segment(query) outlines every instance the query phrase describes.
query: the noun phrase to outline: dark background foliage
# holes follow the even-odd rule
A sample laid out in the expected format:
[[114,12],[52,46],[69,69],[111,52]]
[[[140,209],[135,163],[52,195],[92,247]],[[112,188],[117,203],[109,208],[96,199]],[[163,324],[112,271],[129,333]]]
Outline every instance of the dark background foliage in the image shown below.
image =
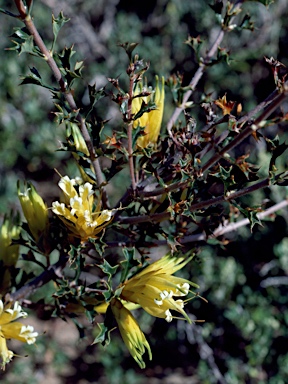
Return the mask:
[[[51,325],[40,320],[38,326],[48,332],[39,339],[35,352],[29,347],[29,359],[15,358],[2,380],[8,383],[33,383],[47,382],[72,384],[81,383],[146,383],[148,379],[153,383],[263,383],[280,384],[288,382],[288,311],[287,307],[288,265],[287,211],[279,213],[275,220],[266,220],[262,226],[255,225],[252,234],[246,226],[228,236],[230,241],[226,246],[197,244],[198,254],[185,275],[200,285],[202,294],[208,301],[195,300],[186,307],[198,319],[205,319],[205,323],[197,323],[191,326],[183,322],[168,323],[142,314],[139,321],[151,344],[153,360],[144,371],[140,371],[115,332],[112,343],[105,351],[101,346],[87,346],[87,340],[78,342],[73,325],[56,320]],[[149,81],[157,74],[168,76],[179,71],[184,77],[184,83],[188,84],[198,66],[193,52],[184,42],[189,36],[202,36],[204,54],[213,41],[219,28],[214,12],[204,0],[191,1],[165,0],[138,2],[112,0],[60,1],[44,0],[35,2],[34,11],[35,23],[48,45],[52,35],[50,22],[51,10],[56,16],[62,10],[71,20],[61,31],[58,48],[74,44],[77,60],[85,61],[84,80],[75,86],[75,95],[81,106],[87,103],[87,84],[105,85],[108,77],[118,77],[125,84],[125,70],[127,63],[125,53],[117,44],[128,41],[138,42],[137,53],[150,62]],[[3,51],[12,44],[8,38],[16,24],[14,19],[1,15],[0,112],[0,213],[4,214],[11,208],[17,208],[16,179],[31,179],[47,202],[57,196],[57,177],[53,168],[66,175],[75,167],[64,152],[55,152],[64,136],[64,132],[53,124],[53,105],[49,92],[32,85],[19,86],[19,75],[27,74],[30,67],[35,65],[42,75],[53,81],[43,62],[24,55],[17,57],[14,51]],[[230,64],[225,63],[209,68],[201,80],[193,99],[196,105],[191,111],[201,129],[204,119],[197,105],[203,94],[213,94],[214,99],[227,93],[228,98],[242,103],[244,111],[249,111],[274,90],[273,76],[264,58],[272,56],[287,65],[288,23],[287,0],[278,0],[268,8],[257,2],[245,2],[243,7],[254,22],[255,30],[233,31],[228,33],[221,46],[230,50]],[[276,186],[246,197],[247,204],[256,205],[267,199],[267,206],[285,199],[285,191]],[[109,119],[107,134],[121,122],[117,106],[104,98],[96,107],[100,119]],[[266,173],[269,161],[265,146],[260,143],[254,160],[262,165],[260,172]],[[272,138],[278,133],[281,140],[285,141],[285,125],[270,126],[265,133]],[[171,115],[174,107],[171,95],[167,93],[163,128]],[[12,2],[0,1],[0,7],[12,10]],[[248,139],[244,144],[246,153],[254,143]],[[284,157],[278,169],[288,167]],[[287,101],[282,108],[287,111]],[[66,331],[67,337],[59,336]],[[28,353],[27,347],[21,354]]]

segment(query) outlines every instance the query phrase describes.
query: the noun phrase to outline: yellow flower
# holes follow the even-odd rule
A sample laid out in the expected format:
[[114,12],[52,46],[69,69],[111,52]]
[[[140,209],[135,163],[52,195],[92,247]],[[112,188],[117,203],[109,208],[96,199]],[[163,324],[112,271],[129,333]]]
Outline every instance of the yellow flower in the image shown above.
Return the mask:
[[11,246],[13,238],[15,240],[19,238],[20,231],[20,227],[14,223],[12,219],[5,217],[2,224],[0,231],[0,258],[5,266],[15,266],[18,259],[19,253],[19,245],[16,244]]
[[152,355],[150,347],[147,341],[136,320],[129,310],[116,298],[111,299],[111,309],[114,316],[117,322],[122,338],[130,353],[135,360],[141,368],[145,368],[145,364],[142,357],[145,352],[145,348],[147,349],[150,361],[152,359]]
[[70,123],[69,129],[67,130],[69,135],[70,134],[71,134],[73,138],[75,147],[77,151],[79,151],[83,153],[87,156],[89,156],[89,152],[87,146],[79,128],[75,123]]
[[184,310],[184,303],[182,299],[176,299],[173,297],[182,297],[188,294],[190,286],[198,287],[197,285],[182,278],[171,275],[183,267],[193,258],[178,257],[167,255],[159,260],[151,264],[122,284],[121,289],[120,298],[124,300],[138,304],[147,312],[153,316],[163,318],[168,322],[172,321],[173,316],[170,311],[172,310],[180,313],[191,324],[190,319]]
[[101,207],[101,203],[100,199],[97,201],[94,193],[92,184],[87,182],[84,184],[77,186],[77,183],[75,179],[71,179],[67,176],[61,178],[58,184],[61,189],[62,189],[63,193],[64,202],[61,203],[57,201],[52,203],[52,211],[59,216],[59,217],[74,236],[79,238],[83,241],[85,241],[89,238],[93,238],[109,224],[112,219],[112,210],[106,210],[100,211]]
[[[67,127],[67,133],[68,137],[67,139],[69,143],[75,146],[76,151],[82,152],[85,156],[89,158],[89,151],[82,134],[78,126],[74,123],[70,123]],[[80,173],[83,180],[83,181],[88,182],[94,184],[95,182],[84,170],[82,165],[80,165],[80,157],[77,153],[73,152],[72,152],[75,159],[76,159],[76,163]],[[85,167],[90,169],[91,174],[94,174],[94,169],[91,163],[90,164],[85,164]],[[73,139],[72,144],[70,141],[71,136]],[[89,159],[85,160],[89,163]]]
[[158,76],[156,76],[156,85],[155,92],[148,96],[144,97],[134,97],[147,90],[143,88],[143,83],[137,83],[132,104],[132,114],[135,115],[140,111],[143,100],[147,104],[151,99],[156,105],[156,109],[145,113],[139,118],[134,121],[133,126],[135,128],[139,126],[141,127],[145,127],[144,132],[146,134],[138,138],[137,142],[137,146],[141,148],[146,148],[150,144],[156,145],[160,131],[163,116],[165,92],[164,87],[164,77],[162,77],[162,85],[160,90]]
[[15,320],[21,317],[26,317],[27,313],[23,311],[20,305],[16,301],[14,304],[14,308],[10,308],[10,305],[6,305],[5,308],[1,299],[0,302],[0,357],[2,360],[2,369],[5,369],[5,365],[10,362],[14,354],[12,351],[8,350],[6,340],[12,338],[24,342],[28,344],[33,344],[36,340],[38,333],[34,332],[34,328],[31,326],[27,326]]
[[11,271],[13,266],[14,268],[18,260],[19,254],[19,245],[16,244],[12,245],[12,240],[18,240],[20,232],[20,227],[15,223],[19,220],[13,220],[13,218],[4,217],[2,225],[0,229],[0,261],[2,264],[0,271],[0,295],[4,295],[8,291],[11,284]]
[[24,193],[20,192],[20,182],[18,182],[18,195],[22,208],[23,212],[28,224],[30,230],[35,241],[38,242],[40,238],[44,234],[48,227],[48,213],[47,208],[42,198],[37,192],[35,188],[32,184],[28,182],[24,182]]

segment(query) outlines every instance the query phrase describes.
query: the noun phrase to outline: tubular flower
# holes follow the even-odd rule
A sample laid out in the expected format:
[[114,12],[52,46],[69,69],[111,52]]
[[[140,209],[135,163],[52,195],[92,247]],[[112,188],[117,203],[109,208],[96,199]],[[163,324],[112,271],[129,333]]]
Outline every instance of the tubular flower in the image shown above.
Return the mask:
[[2,264],[0,270],[0,295],[4,295],[8,290],[11,285],[11,270],[16,264],[18,260],[19,254],[19,244],[12,244],[12,240],[16,240],[19,238],[20,230],[20,226],[17,225],[17,219],[13,221],[13,218],[4,217],[2,225],[0,228],[0,261]]
[[145,348],[147,349],[150,361],[152,359],[152,355],[150,347],[147,341],[136,320],[129,310],[122,304],[120,300],[113,298],[111,301],[111,309],[114,316],[117,322],[122,338],[130,353],[135,360],[142,369],[146,367],[142,357],[145,352]]
[[0,229],[0,258],[5,266],[15,266],[18,259],[19,253],[19,245],[16,244],[11,246],[13,238],[15,240],[19,238],[20,231],[20,227],[14,223],[12,219],[5,217],[3,221],[2,225]]
[[[73,141],[72,143],[75,147],[76,151],[82,152],[86,157],[89,157],[89,151],[82,134],[78,126],[74,123],[70,123],[68,127],[67,128],[68,142],[69,142],[69,138],[73,137]],[[93,184],[96,182],[90,177],[87,174],[79,163],[79,161],[80,157],[78,153],[72,152],[75,159],[76,159],[76,163],[82,178],[84,182],[89,182]],[[90,163],[90,168],[91,174],[94,174],[94,170],[91,164]]]
[[12,338],[30,344],[34,344],[39,333],[35,332],[33,326],[27,326],[15,320],[21,317],[27,317],[27,313],[23,311],[20,305],[16,301],[14,304],[14,308],[12,308],[8,305],[4,307],[2,300],[0,300],[0,357],[2,360],[2,369],[5,369],[5,365],[10,362],[14,354],[12,351],[8,350],[6,340]]
[[87,156],[89,156],[89,152],[87,146],[79,128],[76,124],[72,123],[70,125],[70,132],[73,138],[75,147],[77,151],[79,151],[83,153]]
[[59,217],[74,236],[79,238],[83,241],[85,241],[89,238],[93,238],[109,224],[112,219],[112,210],[106,210],[100,211],[101,205],[101,201],[99,200],[95,202],[95,195],[91,184],[87,182],[82,185],[77,185],[76,179],[71,179],[67,176],[61,178],[58,184],[61,189],[62,189],[64,202],[61,203],[57,201],[52,203],[52,211],[59,216]]
[[138,97],[134,97],[147,90],[143,88],[143,83],[137,83],[132,104],[132,114],[135,115],[140,111],[142,103],[143,101],[146,105],[149,101],[153,101],[156,105],[156,109],[144,114],[140,117],[134,121],[133,126],[135,128],[139,126],[141,127],[145,127],[144,131],[145,135],[138,138],[137,142],[137,146],[141,148],[146,148],[150,144],[156,145],[160,131],[163,116],[164,106],[165,93],[164,86],[164,77],[162,77],[161,84],[161,88],[160,90],[158,76],[156,76],[156,84],[155,93],[148,96]]
[[35,188],[32,184],[28,182],[24,182],[25,191],[20,193],[20,182],[18,182],[18,195],[22,208],[23,212],[28,224],[30,230],[35,241],[38,242],[39,238],[44,234],[48,227],[48,213],[47,208],[42,198],[37,192]]
[[173,257],[167,255],[159,260],[151,264],[122,284],[122,290],[120,296],[121,299],[138,304],[147,312],[151,315],[156,317],[163,318],[168,322],[172,321],[173,316],[170,311],[172,310],[180,313],[190,323],[192,322],[184,310],[184,303],[182,299],[176,299],[173,297],[182,297],[188,294],[190,286],[198,287],[197,285],[185,279],[171,275],[183,267],[193,258],[177,257]]

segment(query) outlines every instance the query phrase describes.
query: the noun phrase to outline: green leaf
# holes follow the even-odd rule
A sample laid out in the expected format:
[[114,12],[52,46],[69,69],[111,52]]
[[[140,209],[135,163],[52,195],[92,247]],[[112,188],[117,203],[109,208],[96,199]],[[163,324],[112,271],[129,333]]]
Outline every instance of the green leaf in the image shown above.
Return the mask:
[[81,72],[84,67],[83,62],[83,61],[79,62],[76,62],[76,63],[73,70],[66,69],[65,72],[65,76],[68,86],[70,86],[75,78],[80,78],[82,77]]
[[98,266],[108,277],[108,282],[110,281],[112,277],[116,272],[118,268],[118,265],[112,266],[108,263],[106,259],[103,259],[103,264],[101,265],[98,264]]
[[275,148],[272,153],[272,157],[270,161],[269,170],[270,172],[271,170],[276,168],[277,171],[277,169],[275,165],[276,161],[276,159],[284,153],[288,147],[288,144],[284,143],[282,143]]
[[278,174],[276,178],[275,176],[275,180],[274,184],[282,186],[288,186],[288,171],[285,171],[285,172]]
[[42,80],[41,76],[38,71],[35,67],[31,67],[30,70],[32,74],[27,76],[23,76],[21,77],[22,83],[21,81],[20,85],[29,84],[34,84],[43,87],[52,91],[58,91],[53,87],[49,86],[43,83]]
[[124,42],[126,43],[121,43],[117,45],[121,47],[125,50],[127,55],[128,55],[130,63],[132,59],[132,53],[139,43],[134,43]]
[[143,134],[145,127],[141,127],[139,124],[137,127],[133,129],[132,134],[132,147],[133,149],[136,145],[137,141],[139,137],[143,136]]
[[64,72],[67,68],[69,71],[71,67],[70,62],[72,57],[75,53],[75,51],[73,51],[73,46],[68,48],[66,47],[64,48],[61,53],[57,53],[55,57],[55,58],[60,65],[60,69],[64,70]]
[[223,182],[224,186],[225,194],[229,188],[230,187],[233,185],[235,185],[235,181],[231,174],[232,169],[233,171],[233,166],[231,166],[227,169],[226,169],[220,165],[219,166],[219,171],[217,172],[212,175],[218,178]]
[[223,6],[223,2],[218,0],[214,0],[214,4],[209,4],[210,8],[217,14],[221,14],[222,12]]
[[123,282],[126,280],[130,271],[133,267],[141,265],[140,264],[140,263],[136,258],[135,252],[135,248],[130,248],[124,247],[122,250],[125,259],[126,260],[121,263],[123,269],[122,270],[120,281]]
[[152,101],[151,100],[146,104],[143,100],[142,103],[140,110],[133,116],[133,120],[136,120],[141,117],[144,113],[148,113],[153,110],[157,109],[157,108],[156,104]]
[[97,323],[97,325],[100,329],[99,333],[98,334],[94,340],[92,344],[95,344],[100,343],[104,346],[105,345],[109,345],[111,340],[110,337],[110,333],[108,329],[104,324],[105,323]]
[[83,326],[77,319],[73,318],[72,319],[72,320],[76,327],[79,333],[79,335],[80,339],[85,337],[85,328]]
[[63,12],[61,11],[56,19],[52,13],[52,21],[53,33],[54,37],[52,45],[52,51],[53,53],[54,49],[59,32],[63,25],[69,21],[70,19],[65,17],[63,14]]
[[238,29],[244,29],[254,31],[254,24],[251,20],[251,16],[249,14],[245,14],[245,15]]
[[99,323],[97,324],[100,329],[100,331],[94,340],[92,344],[100,343],[104,346],[109,345],[111,339],[110,338],[110,332],[114,329],[113,325],[115,322],[113,314],[110,306],[108,306],[105,318],[104,323]]
[[270,181],[273,185],[274,184],[277,178],[276,172],[278,170],[276,166],[276,159],[284,153],[288,147],[288,144],[284,143],[279,144],[279,139],[278,135],[273,139],[271,139],[265,138],[267,147],[267,149],[272,155],[269,166],[269,173]]
[[250,224],[250,230],[252,231],[253,228],[255,224],[263,225],[261,223],[261,222],[257,216],[257,215],[259,212],[259,207],[251,207],[243,208],[233,200],[231,200],[231,202],[234,206],[238,208],[241,213],[249,220]]
[[19,55],[24,52],[28,53],[35,56],[44,58],[44,56],[39,49],[34,43],[33,36],[31,36],[27,28],[25,27],[21,28],[17,27],[19,28],[14,28],[14,33],[10,36],[12,41],[15,45],[14,47],[8,48],[8,50],[13,50],[18,51]]
[[[107,243],[102,240],[104,236],[105,231],[102,231],[101,237],[96,239],[91,238],[90,237],[88,241],[93,244],[97,253],[102,257],[104,252],[107,247]],[[88,176],[90,176],[89,174]],[[94,176],[95,178],[95,175]]]
[[90,85],[88,83],[89,101],[90,101],[89,105],[86,109],[84,113],[86,118],[87,120],[87,118],[92,111],[96,103],[101,99],[107,96],[105,89],[105,87],[101,88],[98,90],[96,90],[96,84]]
[[57,63],[61,72],[67,83],[67,86],[70,87],[72,83],[75,78],[80,78],[82,77],[81,72],[84,66],[83,61],[77,62],[75,64],[73,70],[72,67],[71,61],[73,54],[74,56],[75,52],[73,49],[73,45],[69,48],[65,47],[59,54],[55,52],[54,56],[55,60]]
[[224,62],[229,65],[230,63],[230,52],[225,48],[218,47],[217,58],[217,62]]
[[203,41],[199,38],[201,37],[199,36],[195,38],[190,36],[188,36],[188,38],[185,42],[185,44],[189,45],[194,51],[196,55],[198,62],[200,61],[200,50],[202,46]]
[[[65,100],[60,99],[61,102],[62,103],[54,103],[55,107],[60,111],[58,112],[54,112],[55,117],[56,115],[55,121],[59,124],[61,124],[67,120],[70,122],[72,122],[78,124],[77,117],[79,113],[79,111],[78,110],[72,111],[70,111],[66,105],[64,101]],[[54,93],[55,99],[58,94],[58,93]],[[60,98],[63,96],[61,92],[59,95]]]

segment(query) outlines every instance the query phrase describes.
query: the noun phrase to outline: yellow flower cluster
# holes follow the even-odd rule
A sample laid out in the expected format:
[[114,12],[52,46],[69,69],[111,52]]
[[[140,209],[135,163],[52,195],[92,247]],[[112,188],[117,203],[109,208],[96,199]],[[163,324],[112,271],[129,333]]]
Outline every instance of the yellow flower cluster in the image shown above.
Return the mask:
[[185,296],[189,293],[190,285],[197,287],[197,285],[185,279],[171,275],[177,271],[184,267],[192,258],[178,257],[173,257],[167,255],[159,260],[151,264],[123,284],[123,288],[120,295],[121,299],[138,304],[147,312],[151,315],[156,317],[163,318],[168,322],[172,321],[171,309],[178,312],[190,323],[192,322],[184,310],[184,303],[182,299],[176,299],[173,297],[178,297]]
[[160,90],[158,76],[156,76],[156,83],[155,92],[153,92],[148,96],[143,96],[135,97],[143,92],[150,90],[144,88],[142,82],[138,82],[135,90],[133,95],[134,97],[132,103],[132,113],[134,116],[140,111],[143,101],[146,105],[151,99],[156,105],[156,109],[145,113],[139,118],[134,121],[133,126],[134,128],[141,127],[145,127],[144,132],[146,134],[138,138],[137,142],[137,146],[141,148],[146,148],[149,144],[156,145],[160,131],[163,116],[164,106],[165,93],[164,86],[164,77],[162,77],[162,84]]
[[5,365],[10,362],[14,354],[12,351],[8,350],[7,344],[7,340],[12,338],[28,344],[34,344],[39,333],[35,332],[32,326],[22,324],[20,321],[14,321],[21,317],[27,317],[27,313],[23,311],[20,305],[15,301],[13,309],[8,305],[3,304],[2,300],[0,300],[0,357],[2,361],[2,369],[5,369]]
[[61,178],[58,184],[63,192],[63,202],[59,202],[57,201],[52,203],[52,211],[61,219],[72,235],[79,238],[83,241],[85,241],[89,238],[95,238],[98,233],[103,230],[103,228],[109,224],[112,219],[112,210],[105,210],[101,211],[101,201],[96,199],[92,184],[88,182],[79,185],[75,179],[71,179],[67,176]]
[[185,296],[189,293],[190,285],[197,287],[197,285],[185,279],[171,275],[177,271],[184,267],[192,258],[178,257],[173,257],[167,255],[159,260],[151,264],[122,284],[119,288],[119,299],[112,299],[111,304],[111,309],[116,319],[122,337],[131,354],[141,368],[146,367],[142,357],[146,347],[151,361],[152,356],[149,344],[132,314],[126,307],[132,303],[137,304],[152,316],[163,318],[169,323],[174,318],[179,318],[173,316],[171,311],[175,311],[183,315],[182,319],[186,319],[191,324],[191,320],[184,310],[184,301],[178,298]]

